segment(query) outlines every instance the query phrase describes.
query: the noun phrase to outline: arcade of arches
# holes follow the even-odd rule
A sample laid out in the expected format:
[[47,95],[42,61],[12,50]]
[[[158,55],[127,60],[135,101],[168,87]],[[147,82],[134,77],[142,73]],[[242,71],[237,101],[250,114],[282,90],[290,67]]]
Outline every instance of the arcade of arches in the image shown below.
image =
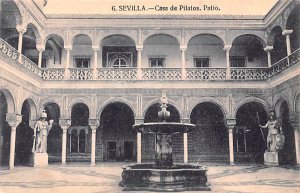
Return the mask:
[[[113,102],[105,106],[101,112],[98,125],[93,124],[90,118],[90,108],[85,104],[80,102],[73,105],[71,109],[71,116],[68,126],[62,125],[60,107],[57,103],[50,102],[43,105],[48,115],[48,120],[53,119],[55,123],[48,136],[48,146],[49,162],[88,162],[92,163],[106,161],[127,161],[148,162],[154,160],[154,136],[150,134],[138,134],[131,128],[135,123],[146,122],[158,122],[159,103],[155,103],[149,106],[145,112],[144,119],[135,119],[134,111],[126,104],[122,102]],[[238,108],[233,128],[228,123],[223,107],[213,102],[202,102],[194,106],[188,119],[182,119],[176,106],[169,104],[168,109],[171,113],[171,117],[166,121],[173,122],[188,122],[196,124],[196,129],[190,132],[186,140],[181,133],[172,136],[174,162],[204,162],[204,161],[229,163],[263,163],[263,154],[266,149],[266,141],[267,131],[260,129],[259,125],[268,122],[268,112],[263,104],[253,101],[244,104]],[[27,98],[22,105],[22,118],[16,128],[16,135],[14,165],[28,165],[33,142],[32,115],[37,112],[31,100]],[[276,103],[276,110],[282,122],[283,131],[287,140],[280,154],[280,164],[296,164],[295,138],[292,125],[289,120],[289,108],[286,100],[282,100]],[[11,132],[9,124],[5,119],[5,114],[9,112],[8,105],[11,99],[8,91],[0,91],[0,97],[1,103],[0,120],[2,136],[1,152],[1,165],[8,165],[10,160],[10,150],[11,144],[10,140]],[[184,147],[185,139],[188,145]]]

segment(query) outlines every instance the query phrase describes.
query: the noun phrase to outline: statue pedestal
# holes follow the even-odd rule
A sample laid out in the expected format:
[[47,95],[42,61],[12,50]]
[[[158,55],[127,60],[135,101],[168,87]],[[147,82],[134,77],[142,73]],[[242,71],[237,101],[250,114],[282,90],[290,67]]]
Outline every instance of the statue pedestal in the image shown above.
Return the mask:
[[265,152],[264,155],[264,164],[267,165],[273,166],[277,166],[279,165],[278,156],[278,152]]
[[48,154],[46,153],[32,153],[31,159],[31,163],[33,167],[47,167],[48,165]]

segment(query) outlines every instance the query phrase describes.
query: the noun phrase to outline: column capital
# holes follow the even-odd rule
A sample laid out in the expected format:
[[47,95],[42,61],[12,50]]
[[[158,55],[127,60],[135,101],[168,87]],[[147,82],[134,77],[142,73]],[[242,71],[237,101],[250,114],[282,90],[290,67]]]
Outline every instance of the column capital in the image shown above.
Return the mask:
[[288,29],[282,31],[282,35],[285,35],[283,36],[288,35],[289,35],[294,32],[292,31],[294,30],[286,30]]
[[45,46],[43,45],[36,45],[36,49],[40,52],[43,52],[45,50]]
[[273,46],[266,46],[264,49],[264,51],[269,52],[273,50]]
[[24,34],[27,30],[26,26],[25,26],[21,24],[22,25],[16,25],[16,30],[17,30],[19,34]]
[[224,45],[223,50],[228,51],[231,49],[232,45]]
[[228,129],[233,129],[235,127],[236,123],[236,119],[234,118],[228,118],[224,121],[226,121],[226,126],[227,124]]
[[190,118],[182,118],[181,121],[183,123],[190,123]]
[[72,46],[70,45],[65,45],[64,48],[65,50],[70,51],[72,50]]
[[181,52],[185,52],[187,49],[187,45],[180,45],[180,50]]
[[91,127],[92,131],[95,130],[95,132],[97,128],[99,125],[99,119],[89,119],[89,126]]
[[135,124],[140,124],[144,123],[144,119],[142,118],[135,118]]
[[15,127],[19,125],[19,124],[22,120],[22,115],[14,114],[6,114],[6,120],[10,127]]
[[95,51],[99,51],[100,49],[99,45],[92,45],[92,49]]
[[143,49],[143,45],[136,45],[136,50],[138,51],[142,51]]

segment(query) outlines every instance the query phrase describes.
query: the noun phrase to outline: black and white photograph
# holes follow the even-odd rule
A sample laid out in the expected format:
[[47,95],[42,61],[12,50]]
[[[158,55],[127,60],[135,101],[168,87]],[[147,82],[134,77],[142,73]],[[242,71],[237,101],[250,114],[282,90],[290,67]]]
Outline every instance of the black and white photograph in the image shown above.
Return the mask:
[[300,193],[300,0],[294,0],[0,0],[0,193],[109,193],[184,192],[188,193],[205,192],[230,193]]

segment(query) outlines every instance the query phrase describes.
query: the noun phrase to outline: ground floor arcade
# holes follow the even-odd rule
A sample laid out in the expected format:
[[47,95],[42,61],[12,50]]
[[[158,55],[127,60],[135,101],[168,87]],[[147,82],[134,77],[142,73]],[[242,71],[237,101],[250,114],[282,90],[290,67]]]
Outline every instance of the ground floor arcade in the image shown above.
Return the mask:
[[[93,108],[82,101],[76,102],[70,105],[69,118],[63,118],[62,105],[51,101],[45,102],[40,109],[45,109],[48,115],[48,119],[54,119],[54,126],[50,131],[48,137],[48,154],[50,163],[59,162],[63,164],[70,162],[90,162],[93,166],[96,162],[111,161],[149,162],[154,160],[154,135],[137,133],[132,129],[132,125],[147,122],[158,122],[157,113],[160,105],[155,101],[146,106],[142,117],[137,117],[136,109],[124,100],[116,100],[104,104],[99,108]],[[235,117],[228,117],[222,103],[202,100],[191,108],[188,116],[184,116],[177,104],[172,102],[168,106],[171,116],[168,121],[173,122],[182,122],[196,124],[197,128],[189,133],[172,135],[173,151],[174,162],[218,162],[235,164],[240,163],[263,163],[263,155],[266,148],[266,142],[267,130],[260,130],[259,124],[265,124],[268,119],[269,108],[265,103],[253,99],[243,103],[236,108]],[[1,103],[0,120],[2,132],[0,154],[1,164],[12,168],[16,165],[28,165],[31,153],[33,138],[33,126],[36,121],[31,119],[35,115],[39,117],[32,99],[26,99],[22,105],[22,116],[11,113],[13,104],[11,94],[8,90],[2,90],[0,95]],[[279,152],[281,164],[294,164],[298,162],[299,152],[298,148],[299,142],[299,123],[293,119],[294,115],[290,111],[287,101],[281,99],[276,102],[275,107],[276,112],[281,119],[286,140],[283,150]],[[299,95],[295,99],[299,101]],[[96,115],[94,119],[90,117]]]

